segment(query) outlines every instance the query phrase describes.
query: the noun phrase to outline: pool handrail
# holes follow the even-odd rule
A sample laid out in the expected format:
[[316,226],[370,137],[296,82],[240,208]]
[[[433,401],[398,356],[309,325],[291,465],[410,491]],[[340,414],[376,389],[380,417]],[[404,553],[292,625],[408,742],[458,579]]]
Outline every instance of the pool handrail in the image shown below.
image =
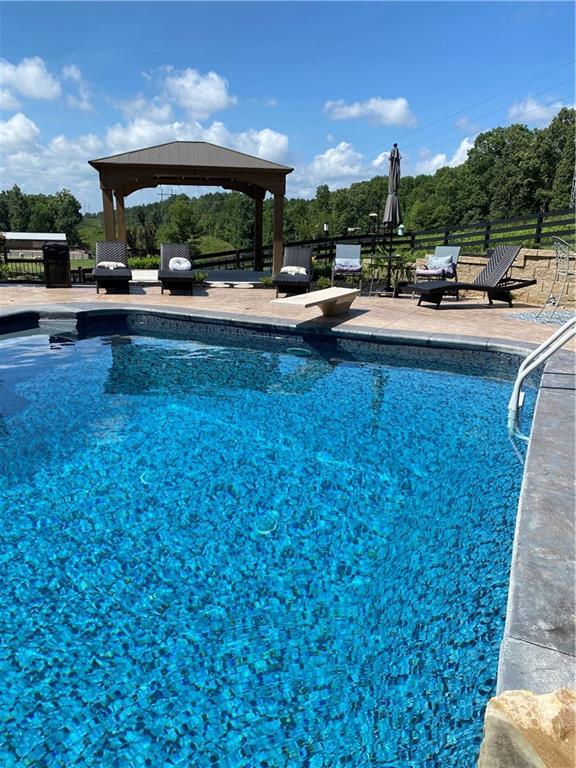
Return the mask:
[[522,389],[523,382],[531,372],[574,337],[576,337],[576,317],[572,317],[533,351],[528,354],[519,367],[508,407],[508,431],[511,436],[515,436],[528,441],[528,436],[523,434],[518,427],[524,396]]

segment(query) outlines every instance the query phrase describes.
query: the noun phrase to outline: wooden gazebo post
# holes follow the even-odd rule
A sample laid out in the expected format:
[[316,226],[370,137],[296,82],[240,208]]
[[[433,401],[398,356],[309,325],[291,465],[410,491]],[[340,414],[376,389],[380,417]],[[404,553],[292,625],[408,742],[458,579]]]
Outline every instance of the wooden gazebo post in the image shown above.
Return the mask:
[[263,203],[264,193],[261,197],[256,197],[254,203],[254,240],[253,244],[254,248],[254,267],[256,271],[263,271],[263,252],[262,248],[263,244]]
[[113,203],[113,193],[112,189],[102,187],[103,210],[104,226],[104,232],[106,240],[110,241],[115,240],[114,204]]
[[284,208],[284,193],[274,193],[273,221],[273,260],[272,273],[277,274],[280,270],[282,266],[283,256],[283,230]]
[[116,209],[117,239],[126,243],[126,225],[125,214],[124,195],[116,189],[114,193],[116,200]]

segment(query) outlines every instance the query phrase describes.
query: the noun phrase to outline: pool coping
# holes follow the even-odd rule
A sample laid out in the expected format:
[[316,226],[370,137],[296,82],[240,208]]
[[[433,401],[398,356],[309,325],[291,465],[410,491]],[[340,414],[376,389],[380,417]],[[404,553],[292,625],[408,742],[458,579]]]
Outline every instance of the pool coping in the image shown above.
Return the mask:
[[[539,388],[517,512],[511,564],[507,610],[498,668],[497,691],[527,689],[537,693],[546,693],[561,687],[574,687],[576,679],[576,569],[574,512],[575,508],[574,458],[576,399],[574,353],[560,351],[546,364]],[[75,323],[82,319],[146,315],[222,325],[240,325],[247,328],[298,334],[326,335],[331,337],[426,347],[492,351],[524,357],[536,344],[481,336],[462,336],[454,334],[429,334],[371,327],[344,327],[327,318],[300,322],[270,317],[250,317],[237,313],[158,308],[147,306],[92,307],[68,305],[42,305],[26,311],[0,311],[0,334],[47,326],[54,322]]]

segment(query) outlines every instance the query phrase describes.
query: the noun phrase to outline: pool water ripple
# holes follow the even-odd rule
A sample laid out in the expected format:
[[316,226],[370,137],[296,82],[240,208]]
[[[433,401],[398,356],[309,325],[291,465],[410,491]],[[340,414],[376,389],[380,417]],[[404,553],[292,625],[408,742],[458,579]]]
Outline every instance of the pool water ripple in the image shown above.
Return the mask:
[[479,747],[483,706],[494,691],[498,649],[503,627],[514,520],[522,469],[507,440],[505,419],[509,382],[324,356],[140,337],[109,337],[50,347],[47,337],[27,336],[24,367],[13,369],[8,363],[22,357],[15,341],[1,343],[1,408],[0,663],[1,766],[181,766],[350,768],[472,765]]

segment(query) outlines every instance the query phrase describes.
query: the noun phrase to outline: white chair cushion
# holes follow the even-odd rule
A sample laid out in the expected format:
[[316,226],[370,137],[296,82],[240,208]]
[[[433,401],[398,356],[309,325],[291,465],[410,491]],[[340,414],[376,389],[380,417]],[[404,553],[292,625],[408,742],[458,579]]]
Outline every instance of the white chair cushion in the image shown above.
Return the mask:
[[292,275],[309,275],[306,269],[302,267],[294,266],[286,266],[281,268],[280,272]]
[[188,259],[181,257],[172,257],[169,262],[169,271],[189,271],[192,267],[191,263]]
[[108,261],[103,261],[96,264],[96,268],[113,269],[125,269],[126,265],[120,262]]

